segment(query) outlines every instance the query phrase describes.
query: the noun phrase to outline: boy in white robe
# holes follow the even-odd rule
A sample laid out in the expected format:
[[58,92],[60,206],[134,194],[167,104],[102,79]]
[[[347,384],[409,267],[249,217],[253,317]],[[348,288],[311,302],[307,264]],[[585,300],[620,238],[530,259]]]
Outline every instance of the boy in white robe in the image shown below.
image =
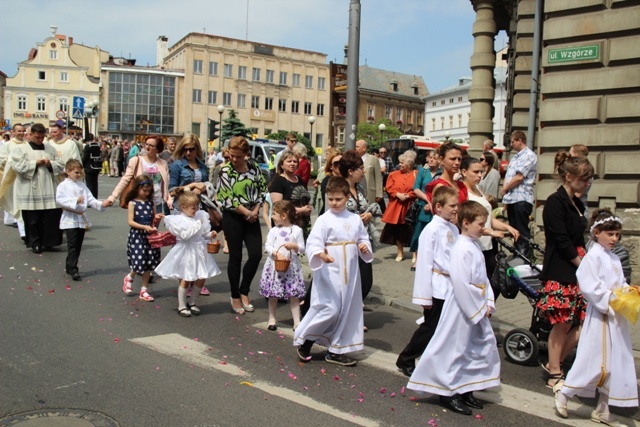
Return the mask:
[[445,301],[440,321],[433,337],[421,358],[406,388],[440,395],[440,404],[456,413],[471,415],[470,407],[481,409],[484,405],[473,396],[472,392],[500,385],[500,361],[495,337],[488,318],[495,309],[493,292],[486,273],[484,256],[477,240],[483,233],[487,212],[482,205],[474,201],[465,201],[459,208],[458,217],[461,233],[452,250],[449,268],[453,291]]
[[316,342],[329,348],[324,358],[326,362],[343,366],[354,366],[357,362],[344,354],[364,349],[362,295],[358,261],[358,255],[368,264],[374,259],[367,231],[359,215],[350,212],[345,208],[350,192],[349,183],[342,177],[332,177],[328,183],[326,193],[330,209],[317,219],[307,240],[306,253],[310,267],[313,271],[313,286],[311,292],[311,302],[308,312],[294,332],[294,345],[298,347],[298,355],[301,361],[306,362],[311,360],[311,347]]
[[637,383],[633,353],[628,324],[624,316],[613,310],[609,304],[611,300],[616,298],[614,290],[627,287],[619,258],[611,251],[620,238],[622,224],[619,218],[614,216],[609,209],[600,209],[594,212],[592,219],[591,235],[595,242],[580,264],[576,273],[581,293],[588,302],[586,317],[582,327],[575,360],[564,381],[560,380],[554,388],[556,410],[564,419],[568,416],[566,404],[568,399],[576,395],[584,397],[594,397],[597,388],[599,395],[599,400],[591,415],[593,421],[609,425],[620,425],[609,412],[609,405],[624,407],[638,407]]
[[104,202],[95,199],[86,185],[82,182],[83,172],[82,164],[79,160],[71,159],[64,164],[67,177],[56,189],[56,204],[63,209],[60,221],[60,229],[66,231],[68,251],[66,261],[66,273],[70,275],[75,282],[81,280],[78,268],[78,261],[81,251],[85,233],[91,225],[85,212],[90,207],[102,212],[105,206]]
[[458,195],[455,189],[445,186],[441,186],[434,191],[432,202],[435,215],[431,221],[420,234],[417,257],[413,296],[412,302],[423,307],[423,320],[407,345],[399,355],[395,365],[409,378],[415,369],[415,360],[422,355],[434,334],[440,318],[444,302],[451,290],[451,283],[449,273],[450,252],[459,234],[458,228],[451,222],[457,220],[458,202]]

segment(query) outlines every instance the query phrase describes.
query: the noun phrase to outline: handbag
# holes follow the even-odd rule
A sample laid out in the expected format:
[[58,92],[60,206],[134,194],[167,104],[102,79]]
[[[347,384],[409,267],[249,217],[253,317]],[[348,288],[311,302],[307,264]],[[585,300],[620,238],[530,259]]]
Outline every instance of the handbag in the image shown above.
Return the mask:
[[421,207],[418,200],[415,200],[410,206],[406,214],[404,219],[404,223],[410,225],[415,225],[417,221],[419,215],[422,208]]
[[136,165],[134,168],[134,173],[128,184],[125,187],[120,195],[120,201],[119,199],[120,207],[124,209],[128,209],[128,202],[126,202],[125,197],[126,199],[126,195],[133,187],[134,183],[135,173],[137,170],[140,162],[140,158],[136,157],[137,161],[138,160]]

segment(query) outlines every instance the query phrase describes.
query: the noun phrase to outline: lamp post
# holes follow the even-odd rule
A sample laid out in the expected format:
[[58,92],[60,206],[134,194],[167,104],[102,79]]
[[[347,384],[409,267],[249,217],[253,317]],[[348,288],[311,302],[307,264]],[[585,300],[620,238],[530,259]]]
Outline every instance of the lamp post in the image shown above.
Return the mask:
[[444,135],[445,137],[445,142],[448,142],[450,137],[450,133],[449,131],[445,131]]
[[315,148],[313,141],[313,126],[316,120],[316,117],[314,116],[310,116],[309,115],[308,120],[310,124],[310,140],[311,146]]
[[[99,100],[93,99],[86,105],[85,112],[85,116],[84,125],[85,129],[84,134],[85,139],[88,138],[88,134],[91,133],[91,122],[95,123],[95,119],[98,113]],[[94,135],[95,136],[96,127],[94,124]],[[92,119],[90,123],[89,119]]]
[[225,106],[221,104],[222,105],[218,105],[217,109],[219,113],[220,121],[219,119],[220,127],[220,131],[218,148],[218,152],[220,152],[221,148],[222,138],[222,126],[223,128],[222,121],[222,116],[225,110]]
[[380,123],[382,124],[379,124],[378,129],[380,132],[380,143],[382,146],[383,140],[383,135],[386,129],[386,125],[384,123]]

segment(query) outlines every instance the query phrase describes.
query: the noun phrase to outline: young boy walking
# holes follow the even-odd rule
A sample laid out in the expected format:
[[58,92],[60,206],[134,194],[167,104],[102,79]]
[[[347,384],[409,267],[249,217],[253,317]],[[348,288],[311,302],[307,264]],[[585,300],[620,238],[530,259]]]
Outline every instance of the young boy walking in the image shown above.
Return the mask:
[[103,202],[94,198],[86,185],[82,182],[83,170],[82,164],[79,160],[71,159],[64,165],[67,177],[63,182],[58,185],[56,192],[56,204],[63,209],[60,221],[60,229],[66,231],[68,250],[66,261],[66,271],[75,282],[81,280],[77,264],[80,255],[85,233],[91,225],[85,213],[89,206],[102,212],[105,206]]
[[326,198],[330,209],[317,219],[307,240],[306,253],[310,267],[313,271],[313,283],[309,310],[294,332],[294,345],[298,347],[297,353],[300,360],[306,362],[311,360],[311,348],[315,342],[328,348],[325,358],[326,362],[343,366],[354,366],[357,362],[345,354],[361,350],[364,346],[362,295],[358,261],[358,256],[369,263],[373,260],[372,249],[366,229],[359,215],[354,214],[345,209],[350,193],[349,183],[342,177],[332,177],[327,183]]
[[419,239],[413,297],[412,303],[423,306],[423,321],[413,335],[410,341],[398,357],[396,365],[406,376],[410,377],[414,371],[416,359],[422,355],[434,334],[440,318],[445,299],[451,291],[451,284],[449,270],[449,263],[451,250],[459,234],[458,229],[452,222],[457,220],[458,202],[457,192],[452,187],[440,186],[434,192],[432,200],[435,215],[420,235]]
[[493,292],[487,277],[482,251],[477,240],[482,234],[488,213],[482,205],[474,201],[466,201],[459,208],[458,223],[462,232],[451,251],[450,274],[453,291],[445,301],[439,325],[408,383],[407,388],[439,395],[441,405],[457,413],[471,415],[471,408],[482,409],[483,404],[473,396],[473,392],[500,385],[500,362],[494,334],[489,319],[490,315],[495,309]]

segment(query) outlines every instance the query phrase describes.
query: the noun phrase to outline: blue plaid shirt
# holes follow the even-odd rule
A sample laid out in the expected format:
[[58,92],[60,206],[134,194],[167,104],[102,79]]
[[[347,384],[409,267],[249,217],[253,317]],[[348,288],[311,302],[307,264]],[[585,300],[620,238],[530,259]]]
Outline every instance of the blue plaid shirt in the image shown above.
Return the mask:
[[518,202],[525,201],[533,205],[534,203],[534,197],[533,186],[536,176],[537,156],[532,150],[526,147],[515,155],[510,161],[505,177],[504,182],[509,182],[519,173],[523,175],[524,179],[522,183],[506,192],[502,200],[503,204],[512,204]]

